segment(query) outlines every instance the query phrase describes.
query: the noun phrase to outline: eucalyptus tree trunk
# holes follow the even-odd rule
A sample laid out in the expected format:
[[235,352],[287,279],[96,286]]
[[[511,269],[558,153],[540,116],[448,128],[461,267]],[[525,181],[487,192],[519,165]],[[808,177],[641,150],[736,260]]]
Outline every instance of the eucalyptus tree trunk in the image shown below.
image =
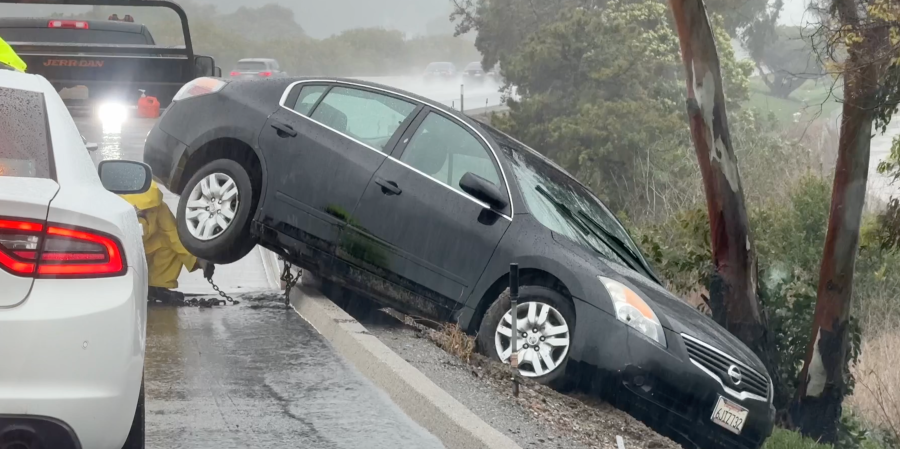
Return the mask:
[[713,264],[713,272],[710,290],[710,306],[714,319],[751,348],[771,370],[774,365],[771,361],[767,336],[767,321],[757,296],[757,267],[739,171],[729,132],[720,65],[713,33],[702,0],[668,0],[675,20],[686,76],[688,113],[692,137],[705,189],[710,226]]
[[833,9],[837,13],[842,25],[858,31],[862,39],[848,47],[848,57],[844,64],[844,105],[828,226],[820,271],[816,305],[810,340],[800,377],[796,397],[790,408],[791,423],[807,436],[828,443],[836,442],[843,399],[846,393],[847,355],[850,340],[849,325],[854,270],[859,246],[859,235],[869,167],[870,145],[881,73],[886,64],[877,60],[879,49],[888,44],[885,28],[860,25],[859,8],[854,0],[834,0]]

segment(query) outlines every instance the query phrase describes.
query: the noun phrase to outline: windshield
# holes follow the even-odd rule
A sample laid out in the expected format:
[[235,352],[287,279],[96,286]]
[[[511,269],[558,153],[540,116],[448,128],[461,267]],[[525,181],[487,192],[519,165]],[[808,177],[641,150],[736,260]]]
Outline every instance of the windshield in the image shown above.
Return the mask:
[[[576,181],[558,169],[552,166],[541,157],[496,131],[492,131],[494,138],[499,142],[513,168],[513,172],[529,211],[539,221],[549,229],[599,253],[606,259],[643,271],[645,262],[639,249],[621,224],[599,200]],[[590,228],[595,225],[599,225],[626,246],[625,251],[630,254],[622,254],[622,250],[608,244],[602,236],[597,236],[596,231]],[[638,258],[639,266],[628,260]]]
[[479,71],[483,70],[480,62],[474,62],[469,64],[468,64],[465,69],[467,71]]

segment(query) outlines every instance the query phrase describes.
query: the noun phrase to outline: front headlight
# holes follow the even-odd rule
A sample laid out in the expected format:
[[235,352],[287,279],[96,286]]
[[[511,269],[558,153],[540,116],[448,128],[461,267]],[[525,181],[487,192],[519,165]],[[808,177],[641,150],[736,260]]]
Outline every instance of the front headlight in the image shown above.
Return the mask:
[[622,322],[640,332],[645,336],[664,347],[667,345],[663,329],[656,315],[646,302],[635,292],[620,282],[605,277],[599,276],[597,277],[601,281],[612,298],[617,318]]

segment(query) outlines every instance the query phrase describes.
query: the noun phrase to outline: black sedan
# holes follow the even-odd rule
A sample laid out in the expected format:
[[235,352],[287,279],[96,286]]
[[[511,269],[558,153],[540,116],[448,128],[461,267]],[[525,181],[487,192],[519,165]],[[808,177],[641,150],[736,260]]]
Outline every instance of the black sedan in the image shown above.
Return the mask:
[[[663,418],[666,428],[707,448],[710,441],[727,448],[757,448],[771,432],[774,417],[771,383],[760,360],[736,338],[664,288],[622,225],[595,195],[551,161],[507,135],[426,98],[375,84],[339,79],[278,79],[241,81],[201,78],[185,86],[148,136],[144,157],[160,181],[181,197],[177,211],[178,232],[185,246],[196,255],[222,264],[238,260],[259,243],[327,281],[363,293],[378,302],[410,314],[458,323],[477,336],[480,351],[505,362],[511,357],[511,334],[516,331],[521,374],[549,384],[560,383],[574,373],[593,373],[590,384],[636,414]],[[515,331],[504,294],[510,262],[519,263],[522,283]]]

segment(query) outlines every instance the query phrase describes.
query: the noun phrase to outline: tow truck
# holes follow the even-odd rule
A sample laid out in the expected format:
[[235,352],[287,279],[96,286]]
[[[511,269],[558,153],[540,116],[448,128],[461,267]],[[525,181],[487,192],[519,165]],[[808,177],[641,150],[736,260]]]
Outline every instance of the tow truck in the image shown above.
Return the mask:
[[66,103],[70,110],[92,109],[101,104],[112,102],[133,106],[143,93],[157,98],[162,106],[166,107],[181,87],[192,80],[204,76],[221,77],[221,71],[211,56],[195,55],[186,13],[180,5],[168,0],[0,0],[0,4],[29,4],[78,6],[161,7],[174,11],[180,17],[185,46],[169,47],[157,45],[146,26],[135,22],[131,15],[120,19],[115,15],[106,20],[86,20],[56,17],[38,18],[0,18],[0,34],[28,65],[28,72],[42,75],[58,90],[78,88],[87,90],[86,98],[65,98]]

